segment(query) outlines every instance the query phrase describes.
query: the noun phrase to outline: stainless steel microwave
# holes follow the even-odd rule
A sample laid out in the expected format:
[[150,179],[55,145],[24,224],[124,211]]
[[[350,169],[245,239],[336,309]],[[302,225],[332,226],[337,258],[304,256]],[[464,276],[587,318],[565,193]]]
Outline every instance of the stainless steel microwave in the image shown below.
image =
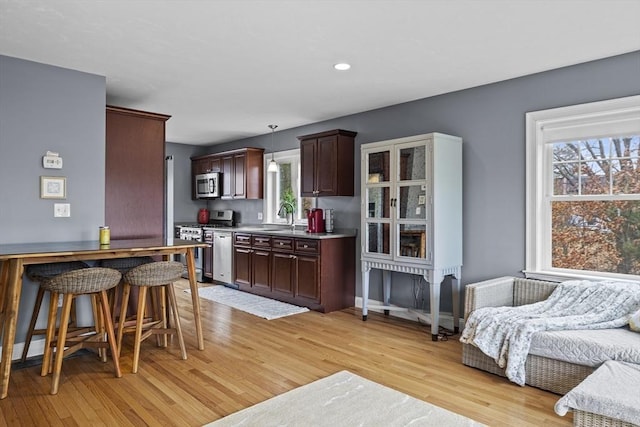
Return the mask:
[[199,174],[195,176],[195,180],[196,198],[213,198],[220,197],[220,173],[216,172],[210,172],[212,173]]

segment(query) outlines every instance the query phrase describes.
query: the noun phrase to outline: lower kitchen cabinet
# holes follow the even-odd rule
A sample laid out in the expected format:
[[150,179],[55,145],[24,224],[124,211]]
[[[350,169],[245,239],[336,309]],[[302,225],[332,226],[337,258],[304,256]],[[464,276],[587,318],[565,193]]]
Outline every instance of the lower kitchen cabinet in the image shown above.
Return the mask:
[[263,250],[255,250],[252,254],[252,261],[253,279],[252,288],[259,288],[269,290],[270,288],[270,252]]
[[284,297],[293,297],[294,293],[294,286],[296,262],[294,254],[288,253],[283,253],[274,251],[271,256],[272,266],[272,291],[277,299],[277,295],[281,295]]
[[252,278],[251,257],[252,251],[250,247],[246,247],[234,246],[234,259],[233,263],[234,267],[234,283],[239,286],[243,290],[248,290],[251,286]]
[[320,304],[320,298],[319,267],[319,260],[317,256],[299,255],[296,260],[297,262],[297,271],[295,283],[296,285],[296,297],[300,300],[306,300],[310,304]]
[[270,292],[270,275],[271,269],[270,254],[271,240],[269,236],[261,235],[254,235],[235,233],[234,240],[234,282],[242,291],[251,291],[255,289],[257,293]]
[[[235,233],[234,244],[234,257],[235,273],[234,282],[241,290],[302,306],[322,312],[328,312],[354,306],[355,284],[355,237],[340,237],[325,239],[308,239],[240,233]],[[267,240],[270,246],[267,250]]]

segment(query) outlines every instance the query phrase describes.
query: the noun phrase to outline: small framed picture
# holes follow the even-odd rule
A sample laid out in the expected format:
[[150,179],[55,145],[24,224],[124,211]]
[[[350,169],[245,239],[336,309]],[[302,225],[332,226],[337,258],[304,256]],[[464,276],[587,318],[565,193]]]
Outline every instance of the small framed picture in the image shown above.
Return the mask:
[[66,177],[52,177],[40,176],[41,180],[40,185],[41,192],[40,197],[44,199],[66,199]]

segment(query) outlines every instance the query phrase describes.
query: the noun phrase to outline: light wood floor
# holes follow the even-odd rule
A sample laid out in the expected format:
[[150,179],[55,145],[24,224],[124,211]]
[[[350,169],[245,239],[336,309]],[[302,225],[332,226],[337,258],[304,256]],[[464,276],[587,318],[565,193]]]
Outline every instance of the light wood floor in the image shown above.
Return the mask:
[[[341,370],[345,370],[489,425],[500,426],[570,426],[573,418],[556,416],[552,409],[559,396],[529,386],[520,387],[500,377],[461,365],[461,345],[455,336],[448,341],[432,342],[428,326],[370,313],[368,322],[362,322],[360,310],[354,308],[327,314],[311,312],[269,321],[202,299],[206,350],[200,352],[196,349],[190,297],[180,290],[178,294],[182,323],[186,336],[188,360],[180,360],[177,342],[171,342],[168,350],[154,347],[155,340],[147,340],[142,352],[139,374],[131,374],[131,343],[126,341],[121,358],[123,378],[114,378],[111,363],[104,364],[90,354],[64,360],[59,395],[49,395],[50,377],[40,377],[38,365],[13,370],[8,398],[0,401],[0,426],[71,425],[118,425],[199,426]],[[178,283],[180,289],[186,288],[185,283]]]

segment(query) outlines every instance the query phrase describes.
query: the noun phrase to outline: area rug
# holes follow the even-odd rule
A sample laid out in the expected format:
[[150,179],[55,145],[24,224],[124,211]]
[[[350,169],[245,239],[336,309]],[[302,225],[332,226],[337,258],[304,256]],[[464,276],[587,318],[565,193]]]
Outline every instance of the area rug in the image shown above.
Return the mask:
[[484,425],[460,415],[414,398],[405,394],[363,378],[347,371],[342,371],[280,395],[206,425],[206,427],[224,427],[241,426],[245,427],[294,426],[328,426],[332,427],[373,426],[393,427],[398,426],[482,426]]
[[198,288],[199,297],[223,304],[269,320],[275,319],[309,311],[307,307],[302,307],[255,295],[245,292],[233,289],[220,285]]

